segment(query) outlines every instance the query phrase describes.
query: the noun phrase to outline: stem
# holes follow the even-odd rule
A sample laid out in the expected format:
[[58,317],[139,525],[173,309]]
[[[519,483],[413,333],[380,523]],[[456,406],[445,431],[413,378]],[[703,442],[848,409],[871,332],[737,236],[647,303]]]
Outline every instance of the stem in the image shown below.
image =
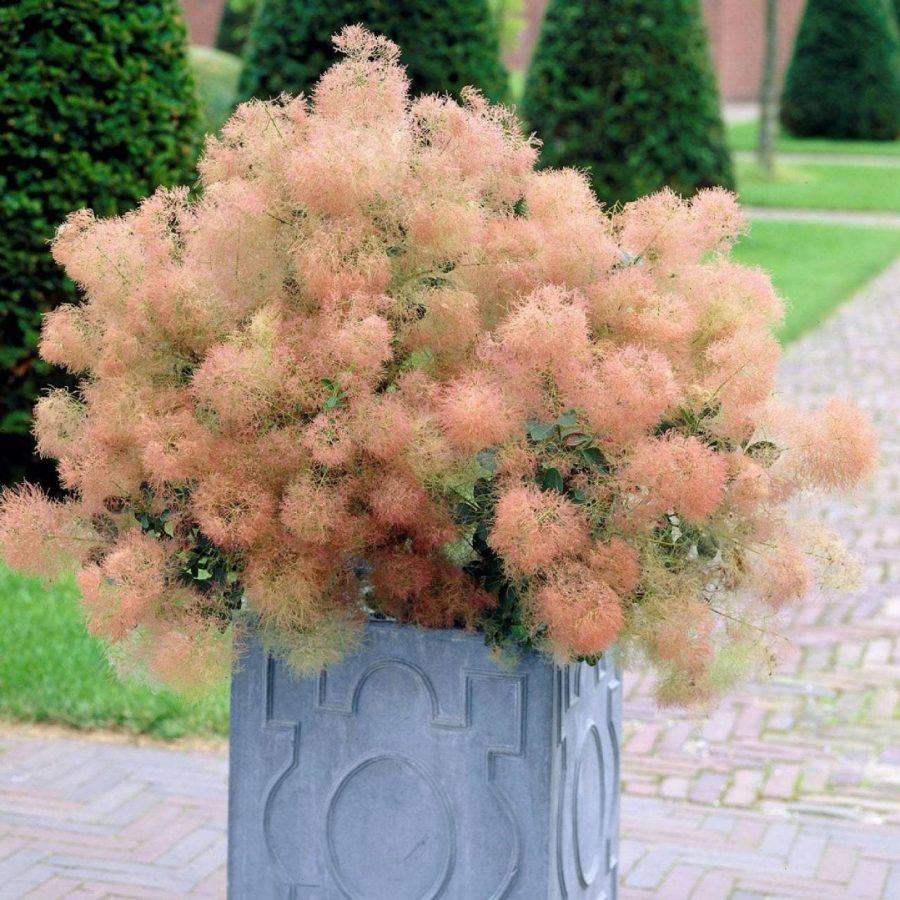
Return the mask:
[[783,635],[777,633],[745,621],[710,605],[711,611],[738,624],[751,628],[758,631],[763,634],[786,640]]
[[760,99],[761,104],[757,155],[759,164],[770,176],[774,171],[775,162],[776,110],[777,103],[776,90],[778,51],[778,0],[766,0],[765,17],[765,48]]

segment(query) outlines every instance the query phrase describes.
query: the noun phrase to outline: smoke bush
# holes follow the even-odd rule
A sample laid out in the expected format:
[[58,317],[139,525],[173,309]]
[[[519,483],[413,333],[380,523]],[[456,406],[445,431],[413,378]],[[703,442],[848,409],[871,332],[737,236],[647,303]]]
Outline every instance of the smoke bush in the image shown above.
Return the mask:
[[58,232],[53,254],[84,291],[84,302],[47,315],[43,355],[82,377],[78,395],[55,391],[40,402],[35,427],[41,452],[55,457],[71,499],[62,505],[27,487],[6,493],[0,517],[0,548],[11,566],[45,575],[78,566],[90,628],[111,642],[124,668],[186,688],[222,674],[236,629],[250,615],[267,645],[300,671],[311,671],[351,648],[367,615],[425,626],[479,628],[497,648],[551,651],[558,659],[595,658],[615,640],[657,662],[664,701],[683,702],[710,697],[766,649],[759,643],[772,610],[804,593],[819,570],[833,583],[841,555],[831,543],[820,567],[787,524],[782,506],[800,491],[848,488],[873,469],[875,449],[870,427],[851,406],[833,403],[820,416],[788,414],[771,397],[779,352],[770,332],[781,306],[765,274],[730,263],[727,253],[745,225],[732,194],[714,189],[686,202],[665,191],[607,215],[578,171],[535,171],[537,141],[524,137],[513,114],[469,90],[461,103],[433,95],[410,101],[396,46],[355,26],[335,39],[346,58],[323,76],[312,96],[244,104],[205,151],[200,199],[162,189],[133,213],[108,221],[77,211]]

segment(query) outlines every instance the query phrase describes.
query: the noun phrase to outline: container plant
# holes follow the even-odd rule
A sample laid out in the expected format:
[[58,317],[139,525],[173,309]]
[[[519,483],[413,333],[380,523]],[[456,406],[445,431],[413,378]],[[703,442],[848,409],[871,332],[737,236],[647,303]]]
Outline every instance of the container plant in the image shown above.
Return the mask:
[[708,702],[747,671],[769,662],[776,610],[820,581],[831,585],[848,577],[839,543],[832,535],[791,522],[786,504],[808,491],[850,488],[875,465],[873,430],[852,404],[836,400],[817,413],[791,411],[773,397],[780,348],[771,333],[783,309],[765,273],[731,263],[727,251],[746,226],[732,194],[716,188],[685,202],[667,190],[607,214],[578,170],[535,170],[538,141],[523,135],[513,113],[468,90],[461,103],[434,95],[411,100],[395,44],[351,26],[335,39],[346,58],[323,75],[312,96],[246,103],[208,144],[200,166],[202,194],[162,189],[133,213],[106,221],[80,210],[59,230],[52,252],[86,296],[47,315],[40,347],[45,359],[81,377],[79,392],[52,391],[36,407],[39,452],[56,458],[69,499],[51,499],[28,485],[5,492],[0,519],[0,551],[11,566],[52,578],[76,567],[89,629],[105,638],[120,669],[191,692],[226,676],[234,665],[231,785],[231,890],[234,897],[473,898],[595,897],[615,892],[620,664],[638,656],[656,665],[662,703]]

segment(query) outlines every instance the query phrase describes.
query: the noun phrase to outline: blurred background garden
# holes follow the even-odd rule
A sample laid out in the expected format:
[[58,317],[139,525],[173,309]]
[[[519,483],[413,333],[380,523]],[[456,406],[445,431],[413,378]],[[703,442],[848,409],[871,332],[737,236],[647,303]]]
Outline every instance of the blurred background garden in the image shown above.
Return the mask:
[[[734,252],[738,261],[768,269],[789,310],[778,335],[785,345],[803,338],[900,256],[900,0],[508,0],[163,0],[140,3],[21,0],[0,6],[0,34],[6,48],[0,94],[0,316],[3,328],[0,480],[8,484],[24,476],[58,490],[54,472],[35,455],[29,413],[36,396],[67,378],[38,361],[36,350],[42,312],[78,296],[49,257],[48,241],[69,210],[87,206],[104,216],[124,212],[159,185],[196,184],[195,165],[206,135],[218,133],[239,101],[308,91],[333,58],[330,36],[347,23],[361,22],[399,42],[415,91],[454,93],[472,83],[491,99],[516,104],[527,126],[544,141],[543,163],[587,169],[600,200],[612,207],[668,185],[684,196],[711,184],[735,189],[749,212],[752,227]],[[0,569],[0,718],[122,730],[166,739],[227,734],[227,692],[191,702],[137,683],[118,682],[100,644],[85,633],[74,583],[52,589]]]

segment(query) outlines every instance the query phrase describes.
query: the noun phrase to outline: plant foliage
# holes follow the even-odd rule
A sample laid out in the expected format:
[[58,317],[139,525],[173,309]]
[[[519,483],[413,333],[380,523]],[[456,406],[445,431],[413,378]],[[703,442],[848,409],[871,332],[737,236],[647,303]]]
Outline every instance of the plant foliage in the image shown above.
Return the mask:
[[508,77],[499,59],[499,41],[496,21],[485,0],[444,0],[438,4],[429,0],[394,3],[383,0],[313,0],[305,4],[295,0],[262,0],[245,49],[246,63],[240,86],[241,97],[273,98],[284,92],[309,92],[332,61],[332,35],[345,25],[360,23],[376,32],[384,34],[402,46],[413,92],[459,94],[464,87],[474,85],[494,101],[506,97]]
[[49,372],[35,357],[42,312],[77,297],[74,287],[50,257],[49,241],[67,214],[76,207],[92,207],[101,215],[114,215],[132,208],[159,184],[173,185],[189,179],[198,146],[197,112],[193,81],[185,55],[185,32],[175,0],[142,4],[109,2],[20,0],[0,5],[0,28],[5,49],[0,95],[0,267],[0,328],[2,332],[0,367],[4,374],[0,419],[3,447],[0,481],[19,474],[30,458],[30,409]]
[[589,172],[595,193],[603,202],[629,201],[666,186],[687,197],[703,187],[734,185],[706,36],[697,0],[658,0],[650,5],[642,0],[551,0],[527,77],[522,116],[543,142],[543,165],[581,167]]
[[666,190],[606,216],[579,171],[534,169],[538,151],[510,112],[467,90],[461,102],[429,95],[411,102],[395,44],[353,25],[335,40],[348,57],[323,75],[310,106],[302,97],[244,104],[206,148],[200,199],[162,189],[133,213],[111,220],[78,210],[59,231],[53,250],[86,297],[49,315],[42,336],[43,357],[82,377],[80,392],[51,392],[36,408],[39,449],[59,461],[60,478],[73,495],[61,504],[28,487],[6,492],[0,514],[0,549],[10,566],[50,576],[76,566],[89,625],[137,670],[181,688],[204,682],[229,669],[234,625],[252,614],[265,642],[302,672],[340,658],[371,615],[427,627],[478,627],[498,650],[552,652],[559,660],[596,659],[615,640],[650,657],[661,671],[661,698],[675,702],[710,697],[764,650],[770,610],[801,596],[817,577],[833,582],[842,567],[839,543],[788,523],[784,504],[804,492],[852,486],[875,465],[872,430],[854,406],[834,401],[818,415],[783,409],[772,397],[780,348],[770,331],[782,309],[765,273],[731,263],[727,252],[745,224],[732,195],[718,188],[684,202]]
[[787,130],[799,137],[894,141],[900,133],[900,32],[890,0],[809,0],[799,30],[794,55],[788,70],[781,105],[781,121]]

